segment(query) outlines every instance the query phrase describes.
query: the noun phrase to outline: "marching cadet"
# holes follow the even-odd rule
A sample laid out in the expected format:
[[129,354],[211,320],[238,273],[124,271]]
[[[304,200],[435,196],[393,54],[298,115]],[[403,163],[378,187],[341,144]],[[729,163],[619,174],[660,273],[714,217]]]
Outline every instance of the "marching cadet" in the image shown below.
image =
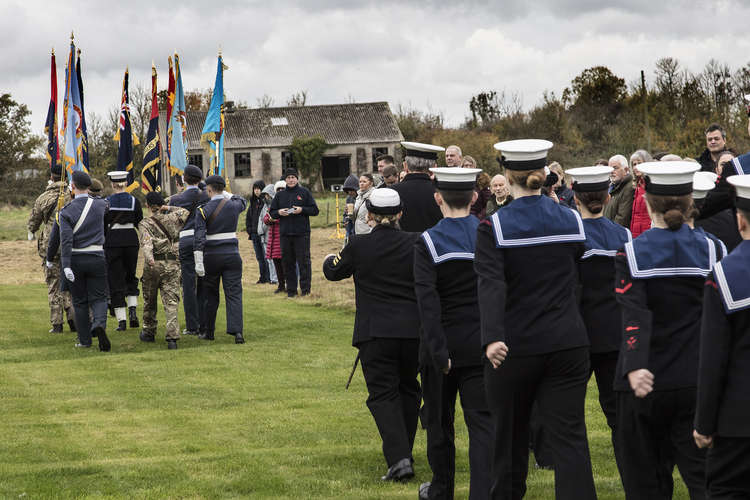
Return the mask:
[[556,499],[592,499],[596,497],[584,419],[584,405],[587,382],[590,376],[589,343],[584,325],[577,306],[575,294],[578,262],[584,253],[585,234],[582,221],[575,210],[559,205],[549,197],[540,195],[545,179],[546,156],[553,143],[544,140],[526,139],[496,143],[512,192],[513,202],[479,224],[474,261],[477,276],[483,352],[487,358],[484,374],[488,402],[494,421],[493,483],[491,497],[497,499],[523,498],[528,467],[529,418],[533,402],[537,402],[540,417],[545,424],[546,439],[554,466]]
[[148,192],[146,200],[151,216],[142,220],[139,226],[142,250],[144,258],[142,285],[144,306],[143,311],[143,329],[140,334],[140,340],[146,342],[154,342],[157,325],[157,294],[161,293],[166,319],[166,339],[168,349],[176,349],[179,338],[179,322],[178,318],[180,270],[178,262],[179,244],[179,232],[184,225],[189,213],[186,209],[175,206],[165,206],[161,192]]
[[692,190],[693,206],[687,224],[697,232],[704,234],[716,243],[720,251],[717,255],[717,260],[721,260],[728,252],[724,242],[714,235],[706,231],[701,227],[695,227],[695,217],[699,215],[708,193],[716,187],[718,177],[716,173],[705,171],[698,171],[694,173],[693,182],[693,192]]
[[70,195],[65,182],[61,177],[62,169],[59,164],[52,167],[51,171],[50,182],[44,192],[36,199],[27,224],[29,241],[33,240],[37,231],[42,228],[37,240],[38,252],[42,260],[48,292],[48,300],[50,311],[51,333],[63,333],[64,311],[67,315],[67,321],[71,332],[75,332],[74,312],[69,291],[62,291],[60,287],[60,270],[59,251],[50,262],[54,265],[50,268],[46,264],[47,248],[52,228],[55,223],[55,213],[58,203],[58,199],[62,191],[64,204],[70,201]]
[[354,276],[356,312],[352,345],[360,350],[358,355],[368,391],[367,405],[377,425],[382,441],[382,449],[388,469],[383,481],[403,481],[414,477],[412,450],[417,427],[419,404],[421,397],[417,379],[419,350],[419,315],[414,288],[414,246],[419,234],[399,231],[398,224],[402,211],[401,201],[397,192],[389,188],[382,188],[374,191],[366,203],[368,218],[376,224],[370,233],[351,236],[349,242],[338,255],[329,255],[324,259],[323,272],[327,280],[338,281]]
[[614,288],[615,272],[614,259],[618,250],[624,247],[625,243],[633,240],[629,230],[603,216],[603,209],[609,199],[608,191],[612,166],[593,166],[566,170],[573,180],[574,200],[582,219],[586,236],[585,251],[578,266],[581,287],[579,308],[586,328],[590,345],[590,373],[595,375],[598,388],[600,405],[610,429],[618,470],[622,467],[615,438],[616,420],[616,397],[613,386],[621,340],[620,308],[617,302]]
[[225,192],[225,181],[220,175],[211,175],[206,179],[207,191],[210,199],[203,207],[199,207],[195,220],[194,249],[195,271],[197,275],[204,278],[206,330],[198,337],[205,340],[214,340],[215,321],[219,303],[219,285],[222,281],[225,297],[227,334],[234,336],[236,345],[244,343],[243,330],[242,277],[242,261],[239,250],[236,232],[239,214],[246,209],[246,200],[242,197]]
[[137,198],[126,192],[128,171],[108,171],[115,193],[106,198],[109,204],[109,211],[105,220],[106,236],[104,247],[107,261],[107,274],[109,282],[111,304],[114,310],[118,324],[117,331],[123,331],[127,330],[126,305],[129,315],[130,327],[139,327],[136,310],[138,291],[138,281],[136,273],[139,249],[139,239],[136,229],[143,218],[142,208]]
[[106,333],[107,305],[106,261],[104,255],[104,221],[108,208],[106,201],[88,196],[88,187],[92,184],[89,175],[82,171],[75,171],[72,176],[71,188],[75,198],[58,213],[59,231],[53,231],[47,251],[47,261],[51,260],[61,247],[60,258],[66,285],[71,292],[79,341],[75,347],[90,348],[92,336],[97,337],[100,351],[109,351],[111,347]]
[[750,213],[750,175],[729,176],[727,180],[736,190],[737,225],[743,240],[727,257],[715,265],[712,275],[705,281],[701,331],[694,438],[698,448],[709,448],[706,457],[706,499],[734,499],[750,497],[750,399],[747,388],[750,383],[750,299]]
[[183,306],[186,324],[183,334],[190,335],[197,335],[205,329],[205,310],[203,296],[203,278],[195,276],[194,243],[195,218],[198,207],[209,201],[209,197],[204,190],[199,188],[203,175],[202,170],[194,165],[188,165],[185,169],[183,176],[183,184],[187,187],[180,193],[169,198],[169,205],[182,207],[189,211],[185,224],[179,234],[179,258],[182,281]]
[[616,273],[615,292],[622,311],[621,345],[614,388],[617,393],[617,415],[616,438],[626,499],[671,498],[673,488],[672,469],[676,463],[692,499],[705,498],[705,452],[696,447],[691,435],[696,404],[696,385],[698,366],[698,348],[704,281],[715,265],[719,247],[702,232],[691,230],[686,223],[692,206],[693,174],[701,167],[693,162],[648,162],[637,165],[646,180],[646,200],[653,227],[625,246],[615,257]]
[[477,300],[477,277],[472,266],[479,220],[469,212],[478,197],[475,189],[476,179],[481,169],[452,167],[429,169],[435,174],[437,190],[434,198],[444,217],[435,225],[423,233],[415,248],[414,265],[415,289],[422,327],[421,351],[429,355],[420,361],[425,412],[423,419],[427,432],[427,457],[433,472],[432,481],[420,486],[419,499],[452,499],[454,495],[455,462],[454,423],[456,397],[459,393],[469,437],[470,499],[486,499],[490,496],[493,430],[493,423],[486,399],[483,372],[479,311]]
[[402,142],[405,152],[403,167],[407,173],[402,182],[397,184],[393,187],[399,194],[403,207],[403,215],[400,222],[401,228],[405,231],[421,232],[435,225],[443,217],[434,199],[435,188],[427,170],[437,166],[437,153],[446,151],[443,147],[427,144],[411,142]]

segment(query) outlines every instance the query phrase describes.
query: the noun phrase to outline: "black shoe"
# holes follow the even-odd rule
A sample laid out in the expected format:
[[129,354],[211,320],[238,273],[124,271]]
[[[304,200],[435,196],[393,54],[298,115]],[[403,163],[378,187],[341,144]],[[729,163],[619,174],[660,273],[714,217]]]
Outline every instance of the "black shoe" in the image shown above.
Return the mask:
[[399,461],[388,469],[387,474],[380,479],[384,481],[406,481],[414,477],[414,472],[410,458],[404,458]]
[[170,350],[176,349],[178,348],[177,343],[178,342],[174,339],[168,339],[167,342],[167,348]]
[[49,333],[63,333],[63,325],[61,324],[53,324],[51,330],[50,328]]
[[418,495],[419,500],[429,500],[429,491],[431,484],[431,482],[425,482],[420,485],[419,490],[419,497]]
[[244,338],[242,334],[243,333],[236,333],[235,335],[234,333],[235,340],[235,344],[244,344],[245,342]]
[[211,332],[212,333],[206,332],[202,333],[201,332],[198,336],[199,339],[204,340],[208,340],[213,341],[214,339],[214,334]]
[[287,297],[289,298],[293,298],[297,297],[297,292],[295,291],[293,292],[287,292]]
[[108,307],[110,317],[115,317],[116,315],[115,316],[114,306],[111,304],[109,304]]
[[67,323],[71,332],[77,332],[75,321],[72,319],[68,319]]
[[155,337],[153,333],[149,333],[144,331],[141,331],[139,335],[140,340],[144,342],[155,342]]
[[127,329],[127,322],[126,320],[122,320],[118,322],[118,326],[116,329],[116,331],[126,331]]
[[310,291],[309,290],[307,291],[303,291],[301,292],[301,296],[308,296],[310,295]]
[[89,344],[90,345],[79,344],[81,343],[77,343],[73,346],[76,348],[90,348],[93,347]]
[[269,282],[269,280],[259,279],[258,280],[255,284],[264,284]]
[[184,335],[197,336],[199,331],[193,330],[184,329],[182,333]]
[[139,327],[139,321],[137,317],[137,314],[136,307],[130,306],[132,307],[128,307],[129,313],[129,320],[130,326],[131,328],[135,328]]
[[286,291],[285,288],[286,287],[280,286],[273,292],[276,294],[281,293]]
[[103,327],[97,327],[92,330],[92,336],[96,336],[98,338],[99,346],[99,350],[103,352],[109,352],[111,348],[111,345],[109,340]]

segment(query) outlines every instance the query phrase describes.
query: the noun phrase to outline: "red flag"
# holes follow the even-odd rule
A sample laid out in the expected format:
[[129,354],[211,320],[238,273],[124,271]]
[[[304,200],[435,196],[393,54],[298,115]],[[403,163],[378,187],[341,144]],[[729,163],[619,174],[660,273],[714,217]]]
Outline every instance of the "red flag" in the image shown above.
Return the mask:
[[55,56],[53,49],[51,57],[51,97],[45,127],[45,131],[48,137],[47,158],[49,163],[51,169],[59,162],[59,149],[57,127],[57,89],[56,66]]

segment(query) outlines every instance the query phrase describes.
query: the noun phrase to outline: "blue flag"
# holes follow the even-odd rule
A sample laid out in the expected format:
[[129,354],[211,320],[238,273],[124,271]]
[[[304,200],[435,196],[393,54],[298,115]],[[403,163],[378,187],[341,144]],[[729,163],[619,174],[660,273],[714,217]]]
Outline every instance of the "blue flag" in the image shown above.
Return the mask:
[[218,57],[216,78],[211,101],[202,132],[201,139],[201,143],[210,155],[208,174],[224,175],[224,127],[225,123],[224,110],[223,71],[228,68],[223,64],[221,54]]
[[176,174],[183,174],[187,164],[187,142],[186,119],[186,111],[183,87],[179,62],[179,56],[175,53],[174,67],[176,83],[175,98],[168,124],[168,135],[170,143],[169,153],[170,169]]

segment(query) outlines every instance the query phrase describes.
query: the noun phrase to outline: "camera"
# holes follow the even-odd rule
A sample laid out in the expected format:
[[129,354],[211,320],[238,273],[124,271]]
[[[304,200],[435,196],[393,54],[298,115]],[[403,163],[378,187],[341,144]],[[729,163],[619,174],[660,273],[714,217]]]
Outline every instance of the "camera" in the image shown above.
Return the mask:
[[332,184],[330,187],[332,192],[343,192],[343,184]]

